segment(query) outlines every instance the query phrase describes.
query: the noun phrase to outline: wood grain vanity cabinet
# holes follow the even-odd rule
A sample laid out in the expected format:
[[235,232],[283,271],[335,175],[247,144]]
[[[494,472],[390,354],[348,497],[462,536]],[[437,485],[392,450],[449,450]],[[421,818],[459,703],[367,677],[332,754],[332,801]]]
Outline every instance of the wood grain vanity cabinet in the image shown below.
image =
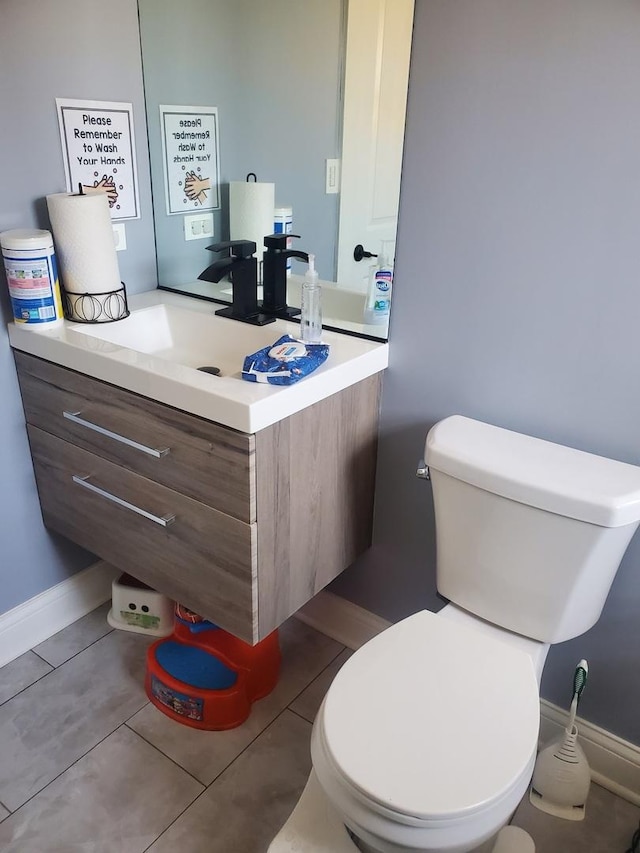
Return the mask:
[[178,410],[17,350],[15,355],[43,518],[47,526],[253,644],[268,634],[348,566],[370,545],[381,374],[374,375],[254,434],[246,434]]

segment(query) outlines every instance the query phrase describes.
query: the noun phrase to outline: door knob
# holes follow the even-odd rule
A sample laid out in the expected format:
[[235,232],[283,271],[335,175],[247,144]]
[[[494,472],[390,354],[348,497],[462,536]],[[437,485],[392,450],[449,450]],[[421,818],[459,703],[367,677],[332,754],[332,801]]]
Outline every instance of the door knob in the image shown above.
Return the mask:
[[362,259],[367,258],[378,257],[378,255],[365,250],[362,244],[357,244],[354,249],[353,255],[355,262],[360,262]]

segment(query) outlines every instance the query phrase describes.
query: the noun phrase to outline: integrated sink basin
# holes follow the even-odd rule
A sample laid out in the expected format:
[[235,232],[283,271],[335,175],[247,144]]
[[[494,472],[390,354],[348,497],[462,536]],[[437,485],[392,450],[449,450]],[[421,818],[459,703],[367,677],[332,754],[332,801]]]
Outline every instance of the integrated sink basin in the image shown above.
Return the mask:
[[[216,316],[211,303],[167,291],[154,290],[129,297],[130,316],[124,320],[104,324],[86,325],[67,321],[58,329],[32,329],[13,323],[9,324],[9,340],[14,348],[235,429],[250,433],[256,432],[384,369],[388,362],[388,344],[364,340],[334,332],[325,332],[322,339],[331,346],[329,358],[317,371],[292,387],[279,387],[247,382],[240,378],[244,356],[276,341],[282,334],[299,335],[300,325],[281,320],[259,327]],[[203,371],[202,367],[219,369],[219,375]]]
[[273,331],[268,327],[258,327],[217,318],[212,322],[213,308],[207,314],[162,303],[133,311],[125,320],[107,324],[91,325],[74,324],[74,330],[91,337],[190,368],[217,367],[221,375],[240,377],[244,356],[274,341]]

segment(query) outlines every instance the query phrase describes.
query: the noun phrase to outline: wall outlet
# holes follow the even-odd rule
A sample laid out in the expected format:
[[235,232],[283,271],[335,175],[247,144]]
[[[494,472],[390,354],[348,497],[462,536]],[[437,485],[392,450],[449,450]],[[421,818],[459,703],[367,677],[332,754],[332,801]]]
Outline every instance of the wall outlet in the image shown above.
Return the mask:
[[213,213],[202,213],[200,214],[188,215],[184,216],[183,222],[184,226],[184,237],[185,241],[209,238],[214,236]]
[[326,185],[325,190],[326,194],[338,194],[340,187],[340,158],[326,159]]
[[127,247],[125,223],[112,223],[116,251],[121,251],[126,250]]

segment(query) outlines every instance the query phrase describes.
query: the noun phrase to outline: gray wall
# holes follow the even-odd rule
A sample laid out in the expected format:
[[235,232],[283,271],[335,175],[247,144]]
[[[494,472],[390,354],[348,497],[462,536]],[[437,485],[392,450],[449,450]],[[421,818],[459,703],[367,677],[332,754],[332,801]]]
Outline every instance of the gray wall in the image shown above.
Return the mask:
[[[155,287],[155,265],[136,5],[135,0],[111,0],[109,4],[94,0],[1,0],[0,15],[0,231],[23,227],[49,228],[44,195],[66,189],[54,98],[61,97],[133,102],[139,166],[142,219],[125,223],[130,249],[119,254],[121,274],[131,292]],[[0,614],[89,565],[95,558],[60,537],[49,535],[42,524],[24,426],[22,407],[4,321],[0,325],[0,471]],[[11,318],[3,271],[0,275],[0,304],[5,322]]]
[[228,181],[244,180],[248,172],[256,172],[259,181],[276,182],[276,205],[293,205],[294,231],[302,237],[298,247],[316,254],[321,278],[335,279],[338,196],[325,194],[325,159],[339,156],[341,127],[341,93],[343,38],[343,0],[307,0],[303,3],[281,0],[264,3],[253,0],[190,0],[177,4],[171,0],[140,0],[140,19],[155,207],[160,283],[171,287],[191,282],[216,256],[205,250],[211,241],[183,241],[183,216],[166,214],[158,104],[214,106],[218,107],[222,210],[214,212],[215,240],[228,239]]
[[[417,0],[391,330],[391,365],[385,378],[375,534],[378,545],[371,559],[351,570],[333,589],[393,620],[424,606],[440,607],[434,588],[434,542],[429,485],[413,478],[428,427],[443,416],[458,413],[640,465],[640,332],[640,3],[612,0]],[[580,707],[584,717],[635,743],[640,743],[640,690],[636,676],[640,660],[640,533],[627,552],[599,624],[586,635],[551,649],[543,680],[543,696],[567,706],[574,666],[583,655],[590,662],[590,679]]]

